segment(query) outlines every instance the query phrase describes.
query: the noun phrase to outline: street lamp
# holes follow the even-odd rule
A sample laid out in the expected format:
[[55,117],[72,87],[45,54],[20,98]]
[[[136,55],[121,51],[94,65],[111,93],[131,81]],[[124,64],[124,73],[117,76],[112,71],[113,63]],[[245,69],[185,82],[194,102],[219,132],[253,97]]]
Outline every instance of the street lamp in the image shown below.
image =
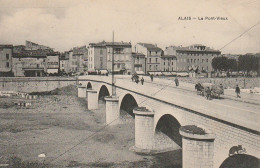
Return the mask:
[[116,95],[115,81],[114,74],[114,30],[113,32],[112,47],[112,97],[115,97]]

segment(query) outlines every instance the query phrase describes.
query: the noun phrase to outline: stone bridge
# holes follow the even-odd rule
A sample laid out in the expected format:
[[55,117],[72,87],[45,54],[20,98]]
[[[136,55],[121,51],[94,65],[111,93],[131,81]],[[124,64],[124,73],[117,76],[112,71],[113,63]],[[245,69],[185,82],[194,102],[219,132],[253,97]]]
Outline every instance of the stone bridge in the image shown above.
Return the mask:
[[83,76],[78,78],[78,97],[87,97],[88,105],[88,109],[98,109],[98,100],[105,97],[106,103],[106,124],[118,124],[123,110],[135,118],[135,146],[131,149],[137,152],[144,153],[162,152],[175,149],[182,148],[183,167],[190,167],[194,168],[199,167],[213,167],[217,168],[221,167],[236,167],[236,164],[243,164],[247,165],[252,163],[259,164],[260,152],[260,125],[259,105],[249,105],[245,103],[222,99],[207,100],[200,96],[185,92],[173,87],[173,83],[168,85],[162,85],[151,83],[137,84],[131,81],[130,78],[124,79],[116,78],[116,97],[111,97],[112,90],[111,81],[111,77],[101,76]]

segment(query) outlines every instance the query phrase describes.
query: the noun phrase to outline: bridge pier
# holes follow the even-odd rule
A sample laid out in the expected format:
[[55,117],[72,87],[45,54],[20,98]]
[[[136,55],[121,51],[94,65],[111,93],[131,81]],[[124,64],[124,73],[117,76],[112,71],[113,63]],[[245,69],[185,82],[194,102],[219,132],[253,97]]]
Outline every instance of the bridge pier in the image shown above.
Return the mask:
[[86,107],[90,110],[98,109],[98,98],[97,91],[91,89],[87,89],[87,102],[88,100],[87,106],[89,107]]
[[78,97],[82,98],[86,97],[86,93],[87,95],[86,91],[86,87],[84,86],[78,86]]
[[211,133],[208,133],[201,131],[202,129],[198,127],[193,125],[194,126],[188,125],[190,126],[185,126],[180,128],[180,133],[182,136],[182,167],[185,168],[213,168],[214,166],[214,145],[215,135]]
[[120,116],[119,105],[119,98],[117,97],[107,96],[106,98],[105,96],[106,106],[106,124],[115,125],[117,124]]
[[135,119],[135,146],[129,149],[139,153],[150,153],[154,148],[154,129],[153,131],[154,125],[154,112],[149,110],[144,107],[141,107],[134,109]]

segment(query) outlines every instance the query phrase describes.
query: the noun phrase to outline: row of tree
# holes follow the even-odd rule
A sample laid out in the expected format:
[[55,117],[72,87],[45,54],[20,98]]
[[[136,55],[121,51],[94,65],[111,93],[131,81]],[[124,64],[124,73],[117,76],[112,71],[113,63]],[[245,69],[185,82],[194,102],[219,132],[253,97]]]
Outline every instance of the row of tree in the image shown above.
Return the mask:
[[252,55],[242,55],[238,57],[238,60],[237,60],[233,58],[228,58],[224,56],[212,58],[212,66],[215,71],[226,71],[226,72],[241,71],[245,73],[243,74],[249,75],[249,72],[257,72],[258,76],[260,75],[260,56]]

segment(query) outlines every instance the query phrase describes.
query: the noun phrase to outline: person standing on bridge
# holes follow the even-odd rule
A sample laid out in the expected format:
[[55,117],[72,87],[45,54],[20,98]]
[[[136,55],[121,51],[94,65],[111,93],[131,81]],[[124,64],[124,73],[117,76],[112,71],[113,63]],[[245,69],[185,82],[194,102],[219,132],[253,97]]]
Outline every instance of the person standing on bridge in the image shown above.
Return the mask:
[[238,85],[236,85],[236,87],[235,91],[237,95],[237,98],[241,98],[240,93],[240,89]]
[[141,81],[142,86],[144,82],[144,78],[142,76]]
[[153,81],[153,74],[150,75],[151,81],[152,83]]
[[176,87],[180,86],[179,85],[179,82],[177,77],[176,76],[175,81]]

